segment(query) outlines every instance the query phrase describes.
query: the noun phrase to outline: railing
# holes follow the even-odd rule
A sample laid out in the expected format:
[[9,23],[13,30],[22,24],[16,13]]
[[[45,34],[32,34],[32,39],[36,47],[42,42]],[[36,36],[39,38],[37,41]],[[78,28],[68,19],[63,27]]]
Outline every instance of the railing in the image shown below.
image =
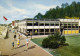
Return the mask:
[[[49,29],[54,28],[61,28],[58,26],[34,26],[34,29],[45,29],[43,28],[48,29],[51,28]],[[27,29],[33,29],[33,26],[27,26]]]

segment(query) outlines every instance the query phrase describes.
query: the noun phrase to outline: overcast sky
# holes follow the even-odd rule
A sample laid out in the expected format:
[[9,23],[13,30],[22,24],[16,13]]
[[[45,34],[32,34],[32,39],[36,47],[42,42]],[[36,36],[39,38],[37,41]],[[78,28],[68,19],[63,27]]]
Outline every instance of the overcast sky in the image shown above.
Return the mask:
[[[73,2],[71,1],[75,1],[78,2],[79,1],[80,3],[80,0],[4,0],[0,0],[0,24],[5,23],[10,23],[14,20],[21,20],[25,18],[33,18],[36,14],[40,12],[40,13],[45,14],[45,12],[51,8],[55,8],[57,6],[61,6],[62,3],[66,3],[66,2],[70,4]],[[4,21],[3,18],[4,15],[7,19],[8,17],[8,21]]]

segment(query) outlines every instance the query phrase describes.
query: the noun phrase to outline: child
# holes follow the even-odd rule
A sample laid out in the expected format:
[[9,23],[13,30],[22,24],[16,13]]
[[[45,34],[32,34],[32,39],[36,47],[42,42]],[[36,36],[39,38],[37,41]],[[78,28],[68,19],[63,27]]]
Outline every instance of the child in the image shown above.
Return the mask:
[[27,36],[26,40],[26,44],[28,49],[29,40]]
[[17,42],[17,46],[18,48],[20,44],[20,40],[18,38]]
[[12,48],[14,48],[14,40],[12,43]]

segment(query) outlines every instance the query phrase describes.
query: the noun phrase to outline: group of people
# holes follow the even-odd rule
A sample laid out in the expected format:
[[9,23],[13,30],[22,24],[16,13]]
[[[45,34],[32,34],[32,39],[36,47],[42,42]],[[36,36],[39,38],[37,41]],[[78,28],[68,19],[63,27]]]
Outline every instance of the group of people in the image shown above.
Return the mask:
[[[23,37],[21,33],[16,33],[16,31],[13,38],[12,47],[13,49],[14,47],[14,41],[17,41],[17,47],[21,46],[20,45],[20,39]],[[26,39],[26,45],[28,49],[29,40],[28,35],[28,34],[27,32],[26,35],[27,35],[25,41]],[[31,40],[32,38],[32,32],[30,32]]]

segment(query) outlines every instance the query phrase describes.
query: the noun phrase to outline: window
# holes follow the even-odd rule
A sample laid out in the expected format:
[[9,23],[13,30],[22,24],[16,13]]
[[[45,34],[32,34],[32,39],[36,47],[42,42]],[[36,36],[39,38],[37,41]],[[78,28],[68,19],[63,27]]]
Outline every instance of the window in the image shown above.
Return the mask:
[[32,23],[27,23],[27,26],[32,26]]
[[48,22],[46,25],[45,23],[45,26],[49,26]]
[[54,26],[54,24],[50,24],[50,26]]
[[55,24],[55,26],[59,26],[59,24]]
[[41,22],[40,26],[44,26],[43,22],[42,24]]

